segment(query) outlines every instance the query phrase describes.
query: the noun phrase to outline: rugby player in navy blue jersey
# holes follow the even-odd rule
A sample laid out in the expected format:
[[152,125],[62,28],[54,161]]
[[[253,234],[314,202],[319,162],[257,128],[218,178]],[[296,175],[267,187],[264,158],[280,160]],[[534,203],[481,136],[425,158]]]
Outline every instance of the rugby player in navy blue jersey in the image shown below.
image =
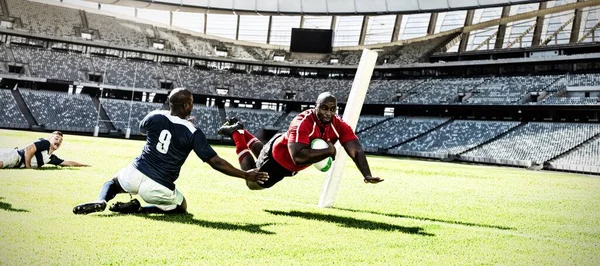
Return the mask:
[[0,168],[38,168],[45,165],[68,166],[90,166],[88,165],[73,161],[69,161],[61,159],[54,154],[55,151],[59,149],[63,141],[63,134],[59,131],[53,131],[48,139],[41,138],[21,149],[16,149],[16,148],[5,153],[0,154]]
[[122,169],[110,180],[103,185],[98,200],[94,202],[86,203],[75,206],[73,210],[74,214],[85,214],[104,211],[108,202],[119,193],[139,194],[145,202],[153,205],[142,207],[137,199],[124,203],[118,202],[109,207],[111,211],[122,213],[185,213],[187,206],[184,196],[177,190],[174,183],[179,176],[180,170],[192,149],[200,159],[207,163],[214,169],[224,174],[244,179],[248,182],[256,182],[262,184],[268,180],[268,174],[254,169],[246,171],[239,170],[217,155],[207,141],[204,133],[187,120],[193,108],[193,96],[187,89],[179,88],[173,90],[169,96],[169,105],[170,111],[163,111],[159,110],[151,112],[140,122],[140,131],[147,136],[146,143],[140,156],[136,157],[128,166]]

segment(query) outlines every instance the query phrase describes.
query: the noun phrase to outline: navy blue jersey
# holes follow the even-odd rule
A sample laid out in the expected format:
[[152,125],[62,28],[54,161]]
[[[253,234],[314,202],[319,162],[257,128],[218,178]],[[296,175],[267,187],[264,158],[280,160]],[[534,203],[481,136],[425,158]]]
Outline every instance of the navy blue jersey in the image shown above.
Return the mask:
[[[31,160],[30,164],[32,168],[37,168],[41,167],[46,164],[59,165],[65,161],[50,153],[50,148],[51,144],[48,139],[41,138],[33,142],[34,146],[36,147],[36,151],[33,156]],[[17,151],[21,158],[19,165],[16,166],[16,168],[25,167],[24,159],[25,153],[25,148]]]
[[169,111],[157,110],[148,114],[140,123],[140,131],[147,135],[146,143],[140,156],[133,160],[134,167],[147,176],[158,183],[172,190],[175,190],[175,182],[179,175],[181,168],[192,149],[200,159],[206,162],[217,154],[208,143],[204,133],[190,122],[176,116],[172,116]]

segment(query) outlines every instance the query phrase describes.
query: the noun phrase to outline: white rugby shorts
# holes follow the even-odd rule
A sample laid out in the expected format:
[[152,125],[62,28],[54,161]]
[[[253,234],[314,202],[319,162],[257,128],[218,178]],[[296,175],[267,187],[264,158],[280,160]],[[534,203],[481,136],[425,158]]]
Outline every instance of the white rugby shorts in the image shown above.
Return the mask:
[[3,164],[2,168],[13,168],[19,164],[21,158],[17,151],[17,149],[14,149],[10,150],[0,150],[0,160]]
[[174,191],[156,182],[142,173],[131,164],[128,165],[128,166],[120,170],[117,174],[118,181],[123,189],[127,192],[134,195],[137,194],[147,203],[151,204],[165,211],[173,210],[174,209],[183,202],[184,198],[182,194],[176,189]]

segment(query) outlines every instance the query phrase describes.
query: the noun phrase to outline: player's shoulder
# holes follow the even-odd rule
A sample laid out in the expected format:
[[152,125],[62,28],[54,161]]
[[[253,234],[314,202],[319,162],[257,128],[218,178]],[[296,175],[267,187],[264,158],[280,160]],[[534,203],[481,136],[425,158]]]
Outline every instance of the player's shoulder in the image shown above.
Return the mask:
[[147,115],[147,117],[165,117],[170,116],[170,112],[167,110],[156,110],[149,112]]
[[309,109],[302,112],[297,115],[294,120],[295,121],[298,123],[305,122],[303,121],[313,122],[313,115],[314,111],[313,109]]
[[47,144],[49,145],[50,143],[48,139],[42,138],[38,138],[38,139],[34,141],[34,143],[43,144]]

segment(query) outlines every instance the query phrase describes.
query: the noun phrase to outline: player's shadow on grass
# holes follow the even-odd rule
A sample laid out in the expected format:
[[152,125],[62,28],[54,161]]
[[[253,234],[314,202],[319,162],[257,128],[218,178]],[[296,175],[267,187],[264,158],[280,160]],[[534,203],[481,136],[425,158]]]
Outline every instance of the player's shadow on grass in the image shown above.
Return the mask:
[[[78,171],[83,167],[76,167],[62,166],[59,166],[55,167],[47,167],[33,168],[33,170],[40,171],[48,171],[63,170],[61,171],[70,170],[78,170]],[[19,168],[22,169],[27,169],[25,168]]]
[[203,227],[217,229],[221,230],[240,231],[245,231],[250,233],[271,235],[276,233],[262,229],[262,227],[272,225],[272,223],[260,224],[246,224],[242,225],[238,224],[223,222],[217,222],[202,220],[194,219],[192,214],[175,214],[167,215],[155,214],[145,215],[139,214],[135,216],[144,218],[152,220],[168,222],[195,225]]
[[358,210],[343,208],[334,208],[334,209],[352,212],[367,213],[371,214],[380,215],[396,218],[401,218],[414,219],[418,220],[435,222],[460,225],[478,227],[491,228],[503,230],[515,230],[516,228],[509,227],[496,225],[481,224],[464,222],[452,220],[446,220],[431,218],[415,216],[398,214],[390,213],[384,213],[372,211],[362,210]]
[[22,209],[16,209],[12,207],[12,204],[4,202],[1,201],[2,200],[5,198],[1,197],[0,196],[0,209],[3,210],[15,212],[29,212],[28,210]]
[[335,223],[339,224],[344,227],[360,229],[373,230],[394,231],[398,231],[403,233],[427,236],[435,236],[434,234],[423,232],[423,228],[417,227],[406,227],[385,223],[340,216],[310,212],[292,211],[287,212],[271,210],[266,210],[264,211],[274,215],[288,216],[291,217],[297,217],[309,220],[314,220]]

